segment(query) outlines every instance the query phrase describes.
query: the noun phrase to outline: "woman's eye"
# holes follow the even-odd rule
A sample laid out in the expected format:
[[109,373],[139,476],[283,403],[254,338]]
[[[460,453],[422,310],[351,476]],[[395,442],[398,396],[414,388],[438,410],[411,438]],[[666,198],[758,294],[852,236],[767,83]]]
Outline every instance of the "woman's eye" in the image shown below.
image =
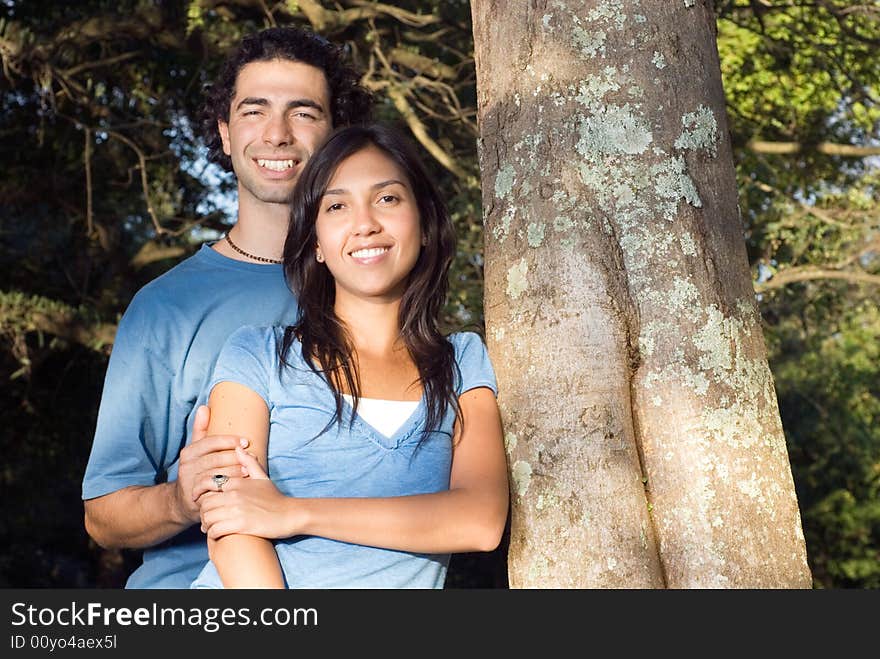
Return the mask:
[[344,206],[340,203],[336,203],[329,205],[327,208],[327,212],[330,212],[338,210],[342,208]]
[[398,198],[394,195],[388,194],[380,197],[379,201],[386,204],[388,203],[392,203],[398,200]]

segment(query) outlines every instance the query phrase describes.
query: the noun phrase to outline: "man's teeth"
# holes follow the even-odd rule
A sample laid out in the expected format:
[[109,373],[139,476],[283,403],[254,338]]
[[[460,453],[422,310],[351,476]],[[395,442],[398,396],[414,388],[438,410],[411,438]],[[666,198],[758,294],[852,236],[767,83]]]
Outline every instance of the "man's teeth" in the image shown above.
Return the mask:
[[362,249],[351,253],[351,256],[355,258],[369,258],[380,255],[385,252],[390,248],[387,247],[380,247],[378,248]]
[[275,171],[281,171],[292,168],[294,163],[293,159],[285,160],[274,160],[258,159],[257,161],[259,166]]

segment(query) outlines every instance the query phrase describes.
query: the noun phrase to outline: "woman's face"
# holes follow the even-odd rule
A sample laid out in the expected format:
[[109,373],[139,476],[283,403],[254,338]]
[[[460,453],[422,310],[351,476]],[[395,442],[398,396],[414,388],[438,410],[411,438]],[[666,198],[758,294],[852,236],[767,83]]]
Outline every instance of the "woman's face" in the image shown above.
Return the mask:
[[375,146],[368,146],[345,159],[336,170],[320,203],[316,224],[317,256],[323,258],[335,280],[337,304],[345,295],[389,301],[399,299],[404,291],[407,277],[418,259],[422,238],[418,208],[408,177],[393,160]]

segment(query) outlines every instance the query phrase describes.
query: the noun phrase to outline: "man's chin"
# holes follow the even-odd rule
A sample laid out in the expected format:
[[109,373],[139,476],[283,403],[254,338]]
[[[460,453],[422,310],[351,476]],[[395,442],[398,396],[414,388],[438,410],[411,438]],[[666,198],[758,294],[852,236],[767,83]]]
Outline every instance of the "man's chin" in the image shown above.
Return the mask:
[[290,199],[292,190],[283,195],[271,195],[260,197],[258,199],[264,203],[281,204],[286,205],[290,203]]
[[277,204],[289,204],[294,185],[290,185],[283,188],[264,189],[256,191],[255,198],[264,203]]

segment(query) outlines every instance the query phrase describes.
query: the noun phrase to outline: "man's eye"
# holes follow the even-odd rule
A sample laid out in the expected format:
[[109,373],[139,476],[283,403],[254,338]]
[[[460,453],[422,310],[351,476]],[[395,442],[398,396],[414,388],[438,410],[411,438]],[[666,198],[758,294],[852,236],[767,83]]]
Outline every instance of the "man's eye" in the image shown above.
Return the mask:
[[257,115],[260,112],[257,110],[250,110],[243,112],[243,116]]
[[313,121],[317,119],[313,114],[306,112],[297,112],[293,115],[300,119],[308,120],[309,121]]

